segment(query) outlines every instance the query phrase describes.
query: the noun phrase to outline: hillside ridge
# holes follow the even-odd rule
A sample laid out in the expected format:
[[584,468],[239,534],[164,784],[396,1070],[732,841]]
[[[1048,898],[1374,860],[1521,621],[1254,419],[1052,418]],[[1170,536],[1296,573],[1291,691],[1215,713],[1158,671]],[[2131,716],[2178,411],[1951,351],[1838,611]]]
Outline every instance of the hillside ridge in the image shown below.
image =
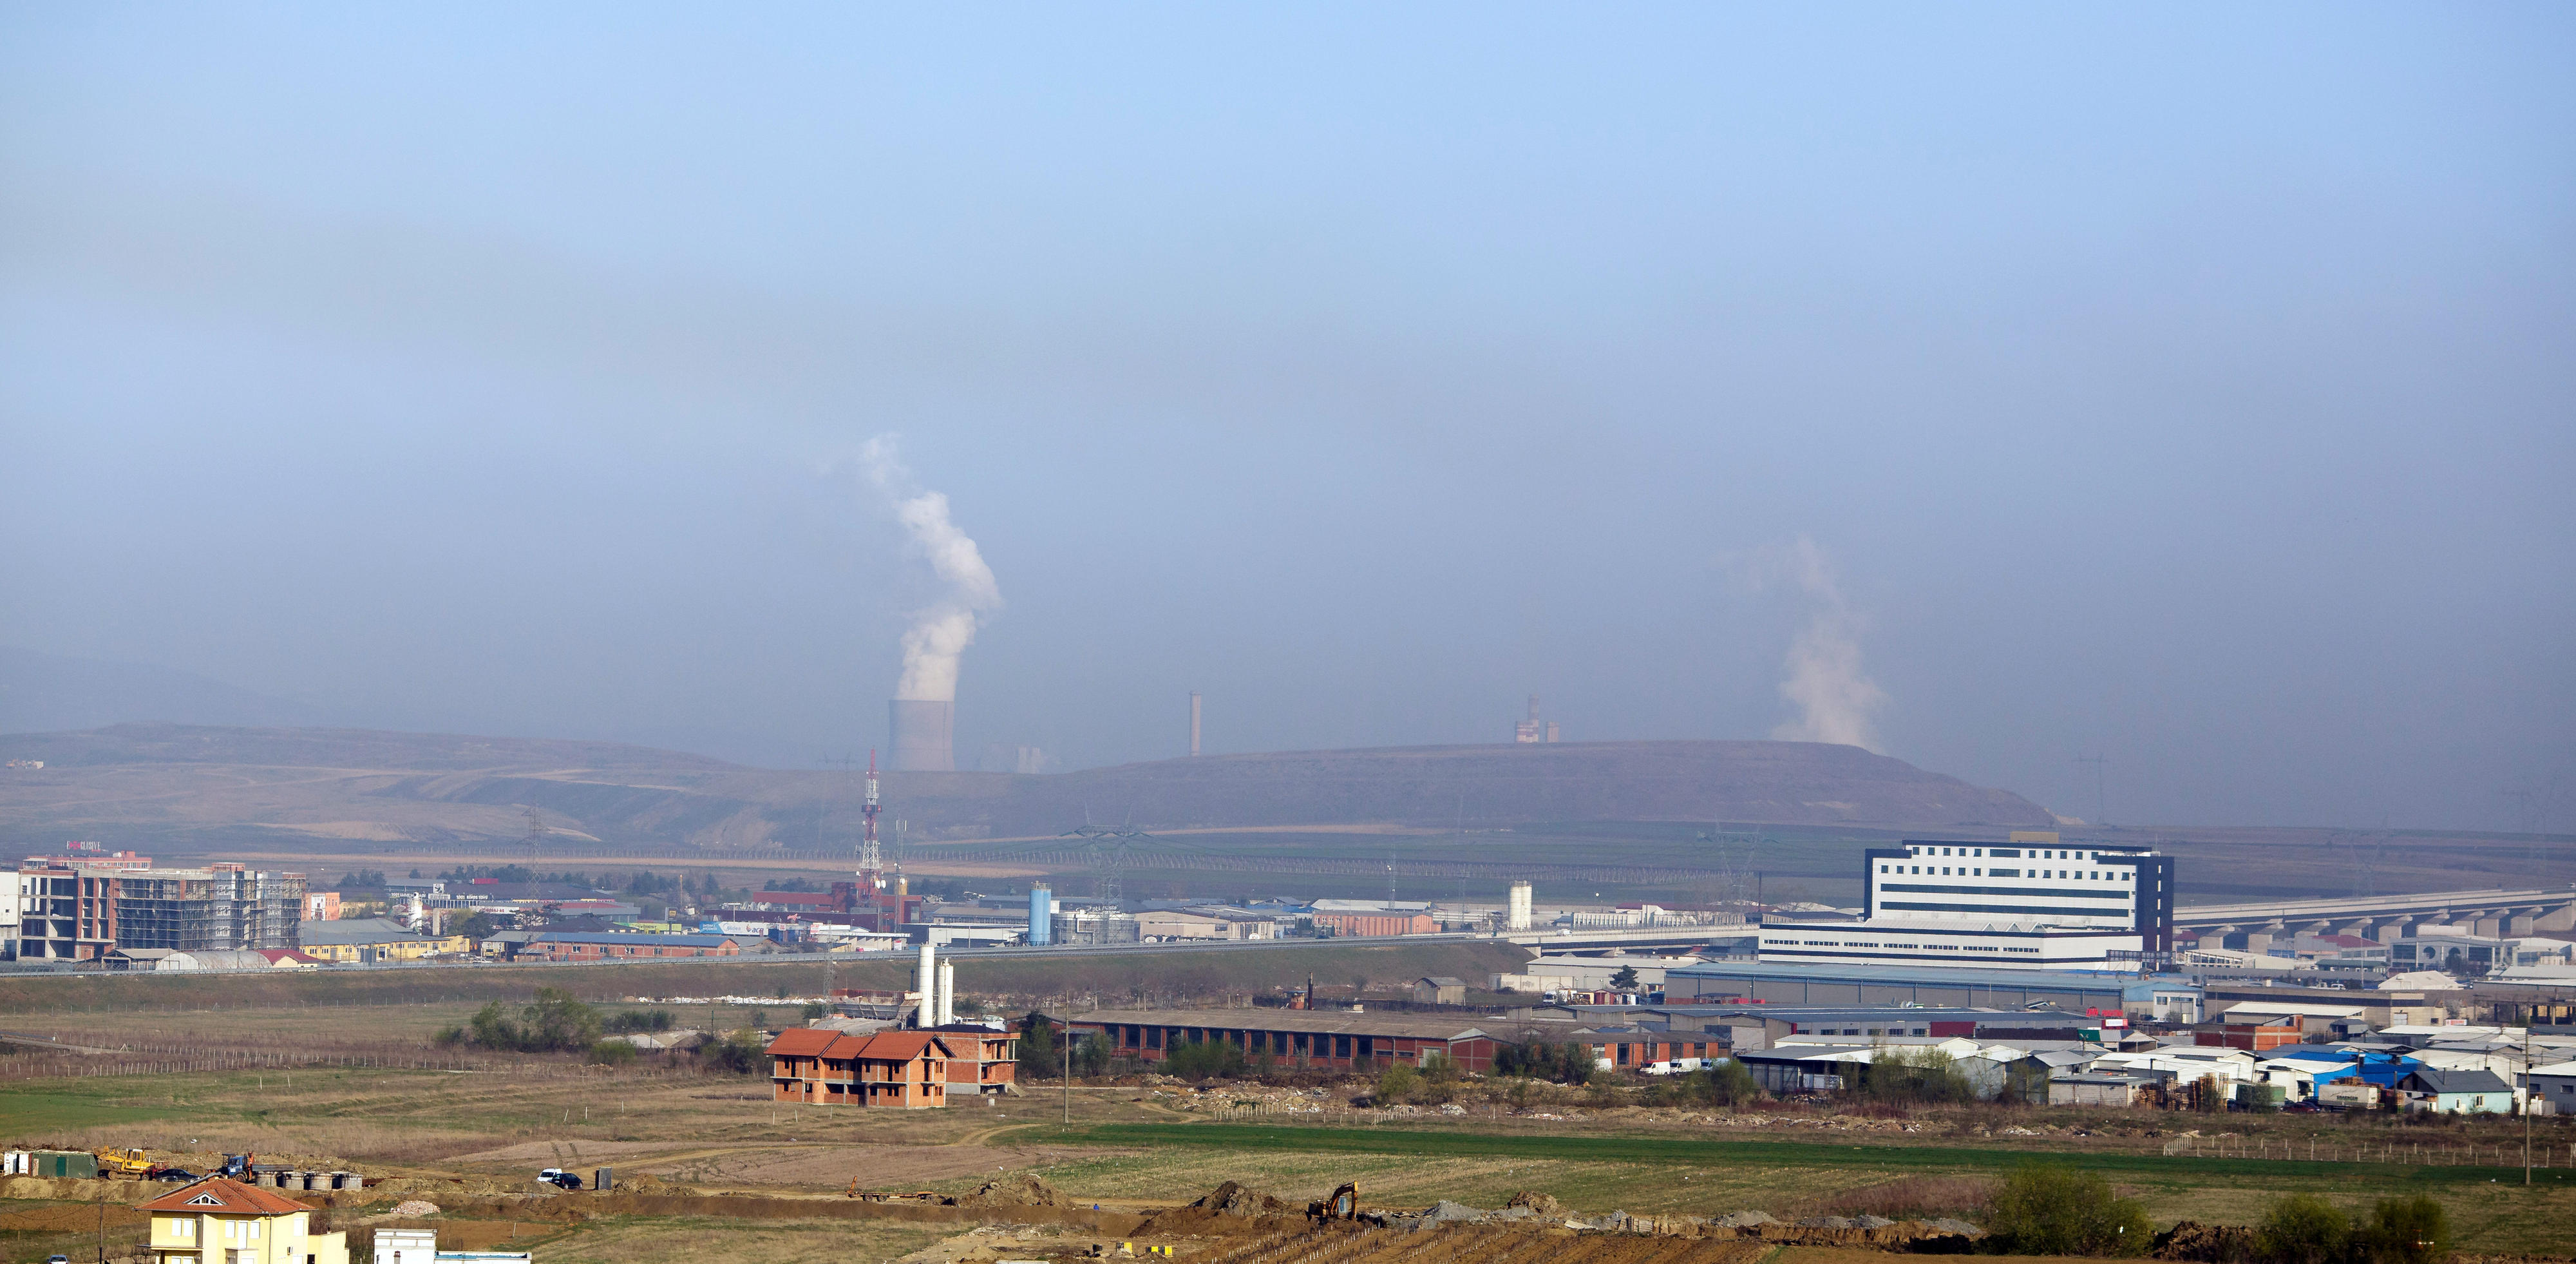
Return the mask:
[[[841,847],[856,828],[857,778],[843,772],[756,769],[680,752],[617,743],[327,729],[254,729],[131,723],[74,733],[0,735],[0,755],[47,761],[45,770],[12,770],[0,785],[0,837],[164,838],[179,846],[257,835],[467,844],[525,836],[533,809],[549,830],[604,842],[711,847]],[[2054,818],[2029,800],[1849,746],[1769,741],[1681,740],[1366,748],[1200,756],[1050,774],[884,773],[885,795],[920,841],[1057,834],[1087,822],[1161,829],[1710,820],[1796,825],[2043,827]]]

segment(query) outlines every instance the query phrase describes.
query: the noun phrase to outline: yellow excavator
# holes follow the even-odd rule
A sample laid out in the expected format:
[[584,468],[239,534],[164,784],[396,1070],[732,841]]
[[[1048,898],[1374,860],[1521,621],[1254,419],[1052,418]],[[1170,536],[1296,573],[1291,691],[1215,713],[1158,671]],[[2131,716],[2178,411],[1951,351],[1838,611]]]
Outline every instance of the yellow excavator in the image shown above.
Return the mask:
[[156,1167],[142,1148],[103,1148],[94,1152],[100,1175],[106,1177],[143,1178]]

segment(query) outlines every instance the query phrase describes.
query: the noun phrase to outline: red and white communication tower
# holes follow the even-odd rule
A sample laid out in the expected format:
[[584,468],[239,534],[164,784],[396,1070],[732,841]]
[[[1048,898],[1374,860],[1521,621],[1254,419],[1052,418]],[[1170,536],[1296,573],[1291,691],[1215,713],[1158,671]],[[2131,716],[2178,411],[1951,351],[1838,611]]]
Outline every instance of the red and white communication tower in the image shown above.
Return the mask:
[[865,786],[863,813],[864,826],[858,873],[864,891],[881,891],[886,887],[878,829],[880,804],[875,752],[872,748]]

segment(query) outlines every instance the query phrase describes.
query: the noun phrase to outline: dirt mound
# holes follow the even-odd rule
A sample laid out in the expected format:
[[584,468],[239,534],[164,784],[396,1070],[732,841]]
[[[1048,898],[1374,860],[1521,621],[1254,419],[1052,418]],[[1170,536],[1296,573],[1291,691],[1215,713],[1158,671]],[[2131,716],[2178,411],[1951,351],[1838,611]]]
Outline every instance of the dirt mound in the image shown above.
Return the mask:
[[1558,1217],[1563,1214],[1561,1204],[1553,1196],[1540,1192],[1524,1190],[1514,1193],[1506,1203],[1506,1208],[1523,1208],[1540,1217]]
[[436,1204],[423,1200],[406,1200],[395,1205],[387,1214],[398,1217],[417,1217],[437,1214],[440,1209]]
[[2179,1222],[2170,1230],[2158,1235],[2151,1253],[2154,1259],[2176,1261],[2197,1261],[2203,1264],[2241,1264],[2252,1259],[2255,1253],[2255,1231],[2248,1226],[2207,1225],[2188,1220]]
[[1272,1216],[1294,1214],[1298,1209],[1277,1197],[1261,1193],[1236,1181],[1226,1181],[1203,1197],[1187,1205],[1191,1209],[1203,1210],[1209,1213],[1238,1216]]
[[1303,1209],[1235,1181],[1226,1181],[1193,1203],[1156,1213],[1137,1231],[1141,1234],[1229,1234],[1239,1232],[1255,1220],[1300,1215]]
[[954,1205],[966,1207],[1024,1206],[1062,1207],[1072,1205],[1058,1191],[1033,1174],[1023,1173],[1015,1177],[988,1181],[972,1192],[956,1200]]

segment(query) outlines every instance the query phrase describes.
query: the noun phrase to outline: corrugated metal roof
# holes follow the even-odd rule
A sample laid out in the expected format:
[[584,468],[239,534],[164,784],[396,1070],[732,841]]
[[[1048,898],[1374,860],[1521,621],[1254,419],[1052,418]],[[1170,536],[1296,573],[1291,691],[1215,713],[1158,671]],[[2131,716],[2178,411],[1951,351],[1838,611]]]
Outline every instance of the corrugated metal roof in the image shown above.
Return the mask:
[[604,944],[658,946],[712,947],[734,940],[730,935],[576,932],[553,933],[541,931],[531,938],[530,943],[545,942],[576,944]]
[[1195,1027],[1222,1030],[1257,1030],[1455,1040],[1487,1036],[1485,1031],[1452,1018],[1366,1012],[1257,1009],[1253,1010],[1103,1011],[1069,1017],[1066,1022],[1091,1025],[1118,1024],[1163,1027]]

